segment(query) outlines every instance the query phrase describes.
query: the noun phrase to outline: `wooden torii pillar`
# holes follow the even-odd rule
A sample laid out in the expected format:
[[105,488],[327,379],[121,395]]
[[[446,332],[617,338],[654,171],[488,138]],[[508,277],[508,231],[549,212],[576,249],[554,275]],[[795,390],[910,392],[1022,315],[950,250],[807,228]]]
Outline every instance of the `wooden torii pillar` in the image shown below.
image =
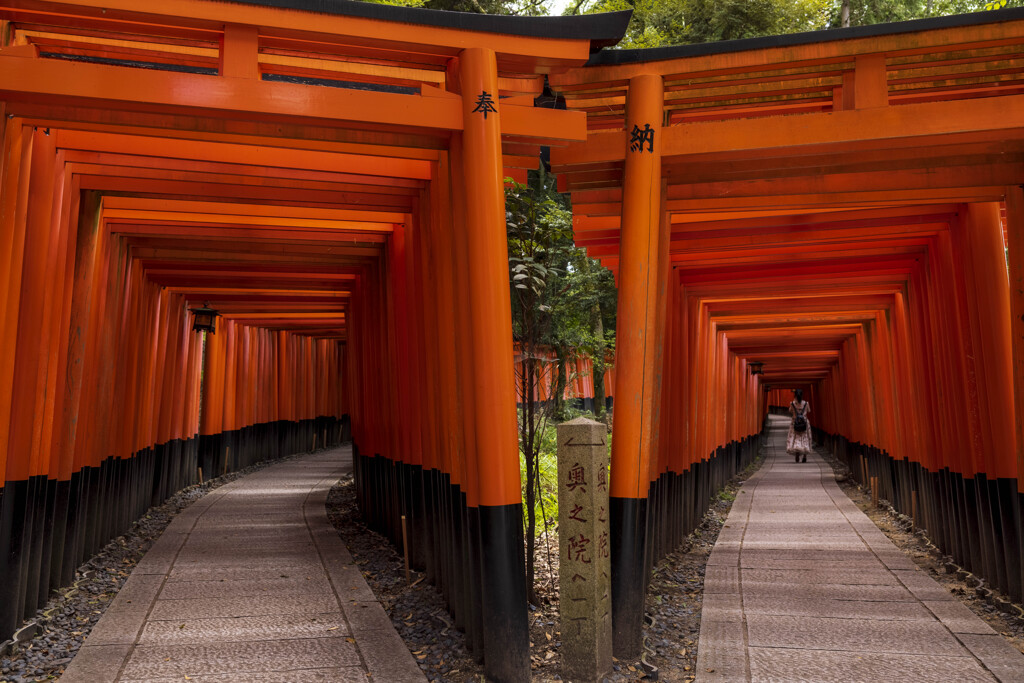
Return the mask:
[[[1016,185],[1007,188],[1006,194],[1008,263],[1010,300],[1010,322],[1012,357],[1012,378],[1015,407],[1014,419],[1016,456],[1016,492],[1010,487],[1004,491],[1010,499],[1010,513],[1015,517],[1016,525],[1004,531],[1016,533],[1016,542],[1019,553],[1008,562],[1008,572],[1018,575],[1017,586],[1024,586],[1024,485],[1024,418],[1021,413],[1024,409],[1024,186]],[[1017,600],[1022,599],[1019,594],[1012,597]]]
[[471,389],[478,399],[464,406],[467,419],[474,424],[474,452],[468,455],[476,461],[481,553],[481,587],[484,655],[489,676],[499,681],[529,681],[529,630],[521,614],[527,602],[522,545],[522,513],[517,434],[515,424],[515,397],[509,281],[507,275],[507,250],[497,66],[494,50],[469,47],[460,54],[460,75],[464,126],[462,151],[463,187],[456,189],[465,208],[465,219],[459,226],[465,231],[454,238],[466,241],[466,262],[460,265],[467,271],[470,351],[475,361]]
[[642,644],[642,621],[647,581],[648,532],[647,507],[652,449],[658,438],[658,427],[655,421],[661,364],[657,362],[659,309],[665,306],[662,294],[667,273],[660,266],[661,259],[667,258],[667,240],[661,239],[660,230],[669,226],[661,217],[662,199],[661,162],[664,85],[661,75],[643,74],[630,79],[626,108],[626,139],[621,238],[621,262],[619,274],[616,393],[614,420],[615,439],[612,446],[610,503],[613,640],[613,650],[618,657],[638,657]]

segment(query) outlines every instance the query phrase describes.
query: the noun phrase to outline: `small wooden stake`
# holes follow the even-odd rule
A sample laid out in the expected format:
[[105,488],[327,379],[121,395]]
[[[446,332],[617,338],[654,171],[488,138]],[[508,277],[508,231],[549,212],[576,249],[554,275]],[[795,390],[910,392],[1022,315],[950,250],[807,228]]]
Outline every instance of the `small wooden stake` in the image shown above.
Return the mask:
[[918,526],[918,494],[916,490],[911,491],[912,522],[912,530],[917,530]]
[[873,507],[878,507],[879,498],[878,489],[878,477],[871,477],[871,493],[872,503]]
[[314,433],[313,438],[313,443],[311,451],[312,452],[316,450],[317,438],[317,434]]
[[402,534],[404,561],[405,576],[408,585],[411,581],[411,578],[409,560],[409,552],[407,536],[407,531],[406,516],[401,514]]
[[226,475],[228,471],[228,465],[230,457],[230,447],[227,447],[226,450],[225,462],[224,466],[224,470],[223,474]]
[[203,474],[202,467],[198,467],[199,483],[201,484],[205,483],[203,481]]

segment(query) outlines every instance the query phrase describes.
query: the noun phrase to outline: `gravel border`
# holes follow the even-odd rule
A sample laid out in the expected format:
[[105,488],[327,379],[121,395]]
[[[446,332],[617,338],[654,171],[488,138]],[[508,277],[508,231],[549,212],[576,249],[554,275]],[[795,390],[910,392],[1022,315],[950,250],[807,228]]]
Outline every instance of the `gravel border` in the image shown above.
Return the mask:
[[15,634],[36,632],[33,637],[22,642],[8,641],[0,645],[0,683],[24,683],[58,679],[84,642],[136,565],[177,514],[211,491],[246,475],[272,465],[309,454],[302,452],[270,460],[182,489],[161,505],[152,507],[123,534],[108,542],[99,552],[76,569],[73,585],[55,590],[50,600],[33,618],[21,625]]
[[[416,571],[411,585],[406,585],[403,560],[389,540],[364,526],[356,501],[352,475],[344,475],[330,491],[327,501],[328,519],[332,522],[389,618],[429,681],[456,683],[483,681],[483,668],[466,650],[464,634],[453,626],[442,595]],[[613,669],[602,681],[621,683],[644,680],[687,681],[694,680],[700,627],[704,574],[707,560],[728,515],[740,487],[764,462],[762,451],[751,466],[722,490],[698,527],[676,551],[666,556],[654,567],[645,603],[644,654],[641,661],[613,661]],[[530,605],[532,681],[561,681],[560,637],[558,599],[558,538],[556,532],[538,540],[536,573],[538,605]]]

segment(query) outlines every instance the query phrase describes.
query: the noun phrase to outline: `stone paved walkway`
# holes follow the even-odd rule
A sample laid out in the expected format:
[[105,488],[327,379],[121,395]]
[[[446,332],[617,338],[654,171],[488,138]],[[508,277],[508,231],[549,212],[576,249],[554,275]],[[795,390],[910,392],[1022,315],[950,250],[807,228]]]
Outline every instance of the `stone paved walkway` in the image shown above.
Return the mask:
[[237,681],[258,683],[357,682],[406,683],[426,680],[325,515],[327,493],[342,473],[351,470],[351,449],[338,448],[273,465],[213,491],[179,514],[134,570],[61,679],[67,683],[194,681],[198,683]]
[[697,667],[697,681],[907,681],[1024,681],[1024,657],[892,544],[835,483],[831,468],[816,454],[800,465],[784,452],[788,419],[774,418],[766,464],[741,489],[707,564]]

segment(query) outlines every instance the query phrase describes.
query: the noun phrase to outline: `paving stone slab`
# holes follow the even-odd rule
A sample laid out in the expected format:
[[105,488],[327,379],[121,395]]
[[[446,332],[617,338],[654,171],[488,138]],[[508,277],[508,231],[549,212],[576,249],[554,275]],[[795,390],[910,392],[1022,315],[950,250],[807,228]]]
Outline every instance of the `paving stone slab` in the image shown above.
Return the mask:
[[749,535],[743,539],[743,549],[751,548],[761,550],[809,550],[858,551],[864,548],[863,543],[858,540],[843,541],[838,537],[827,539],[801,538],[788,540],[784,537],[762,540],[758,538],[750,539]]
[[[245,683],[367,683],[368,679],[366,673],[362,667],[351,667],[347,668],[323,668],[291,671],[279,673],[260,673],[246,672],[245,677]],[[239,677],[234,673],[222,675],[208,675],[190,676],[191,683],[238,683]],[[182,683],[183,676],[139,679],[122,679],[121,683]]]
[[849,562],[842,560],[815,560],[812,565],[808,560],[794,559],[787,558],[784,553],[774,557],[768,556],[762,556],[758,558],[747,558],[745,553],[739,558],[740,566],[745,570],[809,571],[808,567],[812,566],[825,572],[835,570],[856,570],[860,569],[873,570],[886,568],[882,563],[876,560],[869,560]]
[[133,572],[124,583],[109,607],[121,611],[141,611],[145,612],[156,599],[163,585],[165,577],[157,575],[137,574]]
[[940,601],[923,601],[924,606],[952,632],[958,634],[997,635],[996,632],[973,612],[960,602],[955,600],[944,600]]
[[372,602],[376,599],[357,566],[326,560],[325,565],[339,600],[345,602]]
[[150,621],[170,620],[179,622],[186,619],[272,615],[309,614],[327,613],[340,610],[338,603],[332,592],[328,590],[322,593],[309,593],[298,595],[286,595],[266,594],[227,598],[159,599],[153,606],[149,616]]
[[735,619],[718,619],[702,617],[696,668],[702,681],[713,682],[734,682],[747,680],[748,668],[742,621]]
[[353,633],[361,631],[381,631],[392,627],[392,621],[379,602],[345,602],[341,607]]
[[419,683],[426,680],[424,675],[416,664],[404,643],[390,624],[387,629],[372,631],[355,631],[354,637],[371,676],[366,680],[385,681],[389,683]]
[[834,618],[892,620],[918,620],[931,621],[936,619],[931,612],[917,602],[846,600],[823,598],[816,599],[759,597],[747,595],[743,601],[743,612],[748,615],[757,614],[773,615],[806,616],[810,617],[826,615]]
[[899,586],[898,580],[889,571],[883,568],[858,567],[832,568],[827,569],[818,567],[808,568],[798,569],[783,569],[743,568],[742,575],[744,581],[787,583],[803,585],[814,584],[878,585]]
[[753,647],[786,647],[798,649],[875,652],[906,654],[928,654],[939,652],[949,655],[964,656],[968,654],[949,631],[938,620],[924,621],[849,619],[842,618],[746,614],[749,644]]
[[147,610],[124,611],[115,609],[112,613],[108,607],[109,614],[105,614],[93,628],[86,640],[85,645],[94,646],[101,646],[122,644],[129,645],[135,643],[147,619]]
[[981,668],[973,658],[938,655],[900,655],[838,651],[828,652],[774,648],[750,647],[751,682],[760,683],[849,683],[853,681],[877,682],[902,681],[921,683],[991,683],[996,680]]
[[707,563],[707,567],[720,566],[731,566],[735,567],[740,565],[741,555],[738,550],[723,550],[716,546],[710,555]]
[[876,566],[880,563],[875,553],[865,548],[841,551],[810,548],[782,549],[744,547],[742,553],[742,557],[744,564],[764,559],[778,559],[807,561],[807,567],[818,566],[820,562],[835,561],[848,562],[852,565],[859,565],[863,564]]
[[893,575],[918,599],[924,601],[952,601],[956,599],[951,593],[921,570],[916,568],[912,570],[892,570]]
[[292,640],[303,638],[323,638],[345,636],[349,635],[348,625],[341,612],[331,613],[288,615],[268,615],[241,617],[189,619],[178,621],[151,621],[145,625],[139,639],[140,644],[173,644],[256,641]]
[[240,538],[236,535],[227,538],[221,537],[199,537],[191,540],[182,547],[181,552],[182,560],[214,554],[231,555],[244,552],[265,553],[294,554],[315,553],[315,546],[312,539],[296,540],[283,538],[279,535],[273,536],[251,537],[247,535]]
[[248,673],[266,673],[319,668],[340,668],[361,666],[361,661],[356,646],[344,638],[313,638],[308,639],[255,642],[235,642],[208,644],[166,645],[148,645],[136,647],[123,672],[123,677],[127,679],[208,674],[232,674],[244,681]]
[[959,634],[957,637],[974,656],[981,660],[982,664],[1000,681],[1004,683],[1024,683],[1024,655],[1009,645],[1002,636],[994,635]]
[[813,599],[825,599],[916,602],[917,600],[911,593],[901,586],[830,584],[804,584],[800,585],[753,581],[743,581],[742,588],[744,596],[785,598],[792,599],[808,598]]
[[267,564],[259,567],[227,566],[210,567],[197,563],[175,565],[168,577],[168,583],[178,582],[213,581],[247,581],[277,578],[304,579],[325,579],[324,566],[320,562],[307,561],[301,564],[293,562],[283,564]]
[[702,606],[701,619],[709,621],[717,620],[725,622],[733,621],[737,623],[742,623],[744,616],[744,607],[741,595],[737,594],[709,594],[704,596]]
[[116,681],[118,672],[131,650],[131,645],[125,644],[118,645],[82,646],[59,680],[68,683],[106,683]]
[[260,579],[220,579],[168,581],[159,595],[161,600],[170,600],[196,598],[233,598],[251,596],[331,595],[332,589],[325,576],[312,576],[308,578],[302,574],[296,574],[294,578]]
[[889,549],[875,552],[879,560],[890,570],[912,570],[917,568],[913,561],[901,552],[893,547]]
[[739,568],[734,566],[708,566],[705,571],[704,594],[718,593],[739,594],[739,583],[740,579]]

